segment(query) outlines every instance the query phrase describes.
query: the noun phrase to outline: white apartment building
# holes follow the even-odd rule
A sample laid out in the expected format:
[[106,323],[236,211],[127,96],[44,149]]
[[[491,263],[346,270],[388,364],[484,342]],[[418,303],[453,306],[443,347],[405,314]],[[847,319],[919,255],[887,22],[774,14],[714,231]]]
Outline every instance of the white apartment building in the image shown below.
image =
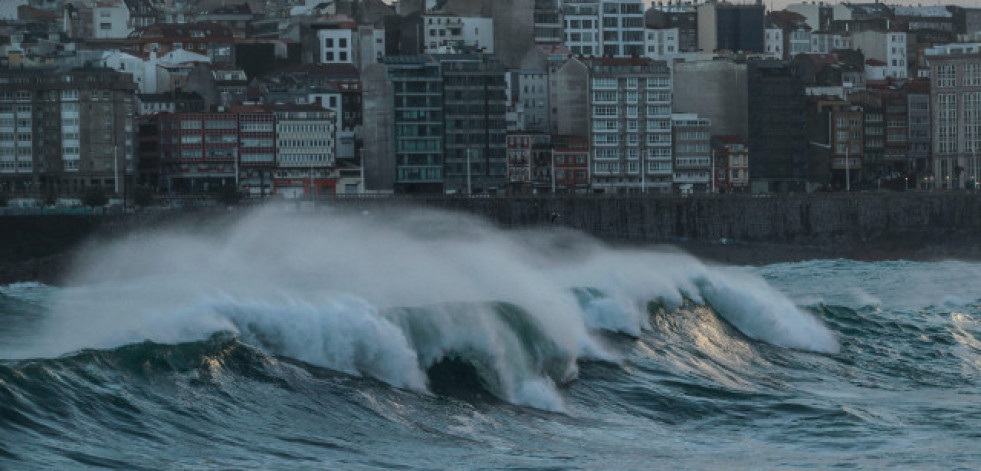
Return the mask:
[[444,53],[457,50],[461,47],[474,47],[488,53],[494,53],[494,27],[492,18],[428,14],[422,16],[425,30],[424,36],[425,53]]
[[671,116],[671,73],[666,63],[645,58],[599,58],[584,61],[590,69],[589,88],[590,148],[592,155],[592,186],[594,191],[609,193],[670,192],[672,187]]
[[570,0],[562,4],[566,41],[566,46],[575,54],[585,57],[595,56],[612,57],[639,57],[645,55],[645,2],[641,0]]
[[644,55],[645,10],[646,6],[644,0],[601,0],[600,20],[602,55],[609,57],[639,57]]
[[671,61],[680,55],[679,46],[679,28],[657,29],[646,28],[645,31],[645,41],[644,56],[657,60],[664,60]]
[[563,3],[562,7],[566,45],[573,54],[584,57],[601,56],[601,50],[599,24],[599,3],[595,0],[570,0]]

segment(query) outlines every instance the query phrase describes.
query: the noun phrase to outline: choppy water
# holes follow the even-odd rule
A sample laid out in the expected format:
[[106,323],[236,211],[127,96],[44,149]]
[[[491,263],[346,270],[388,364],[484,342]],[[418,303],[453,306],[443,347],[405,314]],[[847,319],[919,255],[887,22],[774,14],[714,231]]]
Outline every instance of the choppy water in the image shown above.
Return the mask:
[[731,469],[812,468],[975,469],[981,461],[981,264],[953,263],[819,261],[752,268],[707,266],[687,256],[650,251],[610,249],[568,233],[498,232],[476,221],[427,213],[297,220],[260,212],[221,232],[204,236],[187,231],[140,235],[93,250],[67,288],[27,283],[0,287],[0,469],[381,469]]

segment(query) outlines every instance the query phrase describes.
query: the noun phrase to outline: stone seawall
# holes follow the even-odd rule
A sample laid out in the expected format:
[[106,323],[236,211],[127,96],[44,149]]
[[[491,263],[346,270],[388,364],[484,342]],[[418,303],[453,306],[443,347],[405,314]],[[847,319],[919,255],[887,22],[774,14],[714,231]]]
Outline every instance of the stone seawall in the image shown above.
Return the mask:
[[[618,244],[672,244],[702,257],[733,263],[748,264],[820,258],[844,257],[868,260],[902,258],[912,259],[955,258],[981,260],[981,194],[951,193],[902,193],[896,194],[811,195],[758,197],[526,197],[502,198],[420,197],[406,198],[341,198],[318,201],[318,207],[355,211],[397,211],[413,207],[448,210],[477,215],[506,228],[567,228],[582,231],[606,242]],[[30,216],[0,216],[0,283],[29,279],[53,280],[71,263],[70,251],[90,236],[115,236],[132,230],[181,221],[183,225],[219,226],[227,219],[245,213],[241,210],[231,211],[215,207],[213,211],[199,211],[188,214],[177,211],[161,211],[127,216],[105,217],[56,215]]]
[[[400,203],[466,212],[490,219],[503,227],[560,226],[580,230],[606,241],[633,243],[669,243],[681,240],[716,241],[723,238],[746,242],[815,244],[837,243],[866,244],[884,240],[901,240],[908,237],[924,241],[943,242],[946,237],[981,237],[981,194],[915,194],[907,193],[803,196],[688,198],[640,197],[498,198],[419,198],[400,200]],[[333,204],[364,210],[390,206],[390,200],[343,200]]]

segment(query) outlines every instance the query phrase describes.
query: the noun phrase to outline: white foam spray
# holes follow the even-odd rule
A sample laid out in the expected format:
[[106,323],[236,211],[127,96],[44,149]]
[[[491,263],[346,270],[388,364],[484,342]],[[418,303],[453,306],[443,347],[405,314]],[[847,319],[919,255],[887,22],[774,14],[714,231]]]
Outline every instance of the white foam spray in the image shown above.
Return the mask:
[[[835,339],[818,321],[805,314],[754,274],[707,266],[684,254],[611,249],[582,236],[556,231],[501,231],[480,220],[458,214],[410,210],[370,215],[327,212],[318,215],[286,214],[268,208],[244,216],[220,230],[197,234],[192,228],[138,234],[89,250],[67,288],[58,290],[45,330],[28,356],[52,356],[87,348],[108,348],[146,340],[169,343],[200,340],[218,331],[229,331],[270,352],[353,374],[370,376],[400,387],[425,390],[425,369],[444,356],[464,357],[475,364],[504,400],[560,411],[563,405],[554,385],[574,379],[578,358],[618,361],[595,336],[596,330],[638,335],[650,327],[646,303],[655,300],[668,307],[680,306],[685,298],[708,302],[748,336],[777,345],[826,352],[837,350]],[[571,288],[596,287],[605,296],[581,307]],[[501,317],[499,302],[519,308],[520,328]]]

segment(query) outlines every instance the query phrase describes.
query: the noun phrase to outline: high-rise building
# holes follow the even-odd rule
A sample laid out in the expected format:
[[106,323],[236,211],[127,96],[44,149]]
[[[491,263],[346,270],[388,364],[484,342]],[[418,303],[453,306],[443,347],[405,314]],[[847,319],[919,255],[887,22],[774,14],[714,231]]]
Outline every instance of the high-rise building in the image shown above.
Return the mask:
[[70,71],[44,70],[0,69],[0,186],[2,190],[40,192],[59,195],[80,193],[90,186],[100,186],[110,192],[123,193],[135,170],[134,119],[136,105],[134,98],[136,86],[128,75],[104,68],[78,68]]
[[805,107],[805,98],[802,84],[788,62],[755,60],[748,63],[748,126],[751,187],[753,192],[770,192],[805,191],[807,175],[807,151]]
[[503,192],[507,182],[506,137],[506,96],[505,67],[494,56],[481,54],[390,56],[385,59],[388,77],[393,86],[395,159],[394,192],[399,193],[486,192]]
[[590,144],[592,155],[592,186],[594,191],[612,193],[641,192],[670,192],[672,179],[671,126],[671,75],[666,63],[645,58],[598,58],[584,61],[590,70],[589,92]]
[[490,55],[439,56],[443,76],[444,141],[445,160],[444,189],[462,191],[466,189],[472,193],[504,192],[507,182],[506,133],[506,96],[505,69],[502,63]]

